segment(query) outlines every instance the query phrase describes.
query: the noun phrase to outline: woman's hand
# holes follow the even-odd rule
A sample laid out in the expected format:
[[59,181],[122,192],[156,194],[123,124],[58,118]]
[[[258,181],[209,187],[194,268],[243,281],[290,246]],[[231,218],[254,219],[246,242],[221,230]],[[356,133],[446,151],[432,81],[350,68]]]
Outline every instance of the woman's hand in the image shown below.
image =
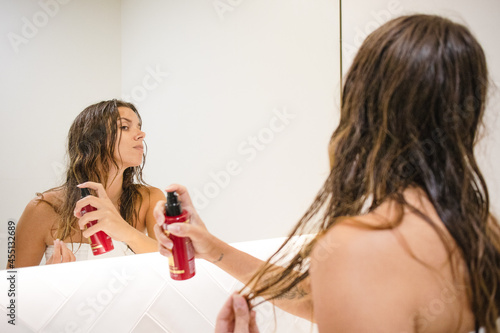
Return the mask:
[[[77,186],[80,188],[88,188],[97,192],[97,197],[90,195],[78,201],[75,207],[74,214],[79,220],[79,227],[83,230],[88,223],[97,219],[98,223],[86,229],[83,233],[83,237],[87,238],[99,231],[103,231],[113,239],[119,241],[127,242],[127,241],[131,234],[135,229],[122,218],[119,212],[109,198],[102,184],[93,182],[87,182]],[[86,205],[90,205],[97,209],[94,211],[85,213],[82,217],[81,211]]]
[[215,333],[226,333],[230,332],[237,333],[259,333],[259,331],[256,322],[256,315],[255,311],[250,311],[247,303],[244,297],[236,293],[228,299],[219,313],[216,322]]
[[[214,254],[215,247],[214,245],[216,238],[208,232],[208,230],[195,210],[187,190],[184,186],[176,184],[172,184],[164,190],[169,192],[176,191],[182,208],[189,212],[190,216],[190,223],[173,223],[168,226],[168,232],[176,236],[183,237],[189,237],[192,241],[196,257],[212,261],[216,260],[218,254]],[[154,227],[155,234],[158,241],[159,253],[167,257],[171,256],[171,250],[173,246],[172,242],[164,232],[161,226],[165,223],[164,210],[165,201],[159,201],[156,205],[154,211],[154,215],[157,223]]]
[[54,252],[52,256],[46,261],[46,265],[53,264],[68,262],[74,262],[76,259],[73,253],[66,246],[63,241],[57,239],[55,240],[54,241]]

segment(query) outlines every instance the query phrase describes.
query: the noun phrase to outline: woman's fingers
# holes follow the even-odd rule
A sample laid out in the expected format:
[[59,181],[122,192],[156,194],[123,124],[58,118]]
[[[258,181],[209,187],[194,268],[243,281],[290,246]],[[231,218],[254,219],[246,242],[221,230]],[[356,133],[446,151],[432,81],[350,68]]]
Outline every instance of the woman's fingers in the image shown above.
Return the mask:
[[167,231],[172,234],[179,237],[189,237],[192,241],[196,242],[203,241],[205,238],[207,231],[198,227],[199,226],[192,225],[188,223],[181,222],[179,223],[172,223],[167,226]]
[[194,207],[190,206],[186,206],[182,208],[184,209],[188,212],[190,217],[190,221],[189,222],[194,225],[197,225],[205,227],[204,223],[201,220]]
[[155,235],[161,250],[161,247],[169,251],[172,249],[173,245],[172,241],[168,238],[163,229],[159,225],[155,225],[154,228]]
[[92,226],[88,227],[82,232],[82,236],[86,238],[88,238],[99,231],[103,230],[102,229],[102,225],[101,223],[97,223]]
[[72,262],[76,261],[76,258],[73,252],[68,250],[70,254],[70,261]]
[[211,241],[210,236],[211,236],[205,228],[195,225],[188,223],[172,223],[167,226],[167,231],[172,234],[179,237],[187,237],[191,238],[193,242],[198,243],[203,243],[202,245],[209,245],[207,244],[203,244]]
[[250,311],[247,304],[246,299],[242,296],[238,294],[233,294],[233,307],[234,311],[235,321],[234,333],[249,333],[250,325]]
[[61,246],[59,238],[54,241],[54,251],[52,257],[49,259],[51,264],[61,263],[62,255],[61,250]]
[[72,262],[76,260],[76,259],[72,251],[67,248],[64,242],[58,239],[57,239],[55,240],[54,241],[54,251],[52,256],[47,260],[46,264],[54,264],[68,262]]
[[76,260],[76,259],[72,251],[68,249],[64,242],[62,241],[60,241],[61,245],[62,261],[60,262],[71,262]]
[[170,184],[165,190],[165,191],[170,192],[176,191],[179,197],[180,203],[184,206],[193,206],[192,202],[187,189],[185,186],[178,184]]
[[81,212],[84,207],[85,207],[89,205],[93,207],[98,210],[106,207],[110,205],[107,202],[100,198],[91,195],[77,201],[75,205],[74,211],[73,213],[75,217],[80,218],[85,215]]
[[78,224],[81,230],[85,229],[85,228],[89,222],[96,221],[98,221],[101,217],[101,212],[97,211],[94,211],[87,213],[81,217],[78,221]]
[[218,315],[216,321],[215,333],[224,333],[228,332],[241,333],[259,333],[256,323],[256,316],[254,311],[250,311],[245,298],[237,293],[230,296],[223,306]]
[[[87,182],[77,185],[80,188],[89,188],[97,192],[97,197],[90,195],[77,201],[74,210],[74,215],[78,218],[82,217],[81,211],[85,206],[90,205],[97,209],[103,208],[106,204],[106,200],[110,201],[102,184],[93,182]],[[105,199],[104,201],[101,199]]]
[[100,198],[108,198],[108,197],[103,185],[99,183],[88,181],[90,182],[87,182],[77,185],[77,187],[82,188],[88,188],[93,190],[97,192],[97,196]]
[[249,333],[259,333],[259,330],[256,321],[256,312],[252,310],[250,314],[250,318]]
[[234,318],[233,303],[233,299],[232,294],[226,301],[220,311],[216,319],[215,333],[223,333],[232,332],[234,329]]

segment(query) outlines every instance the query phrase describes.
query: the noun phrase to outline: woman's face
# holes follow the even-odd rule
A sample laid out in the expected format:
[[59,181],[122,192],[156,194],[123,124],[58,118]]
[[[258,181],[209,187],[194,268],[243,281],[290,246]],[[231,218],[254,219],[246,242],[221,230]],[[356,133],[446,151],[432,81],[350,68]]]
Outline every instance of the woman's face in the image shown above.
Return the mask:
[[117,123],[118,132],[115,147],[115,159],[119,166],[124,169],[141,165],[142,163],[144,150],[143,141],[145,137],[145,133],[141,130],[142,124],[137,115],[133,110],[127,107],[118,107],[120,117]]

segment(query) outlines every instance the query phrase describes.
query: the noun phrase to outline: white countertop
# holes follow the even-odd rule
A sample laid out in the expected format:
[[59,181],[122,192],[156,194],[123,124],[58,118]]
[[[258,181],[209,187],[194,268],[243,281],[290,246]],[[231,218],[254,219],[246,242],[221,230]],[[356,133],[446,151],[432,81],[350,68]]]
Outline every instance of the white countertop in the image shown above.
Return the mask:
[[[0,271],[0,313],[4,313],[0,322],[0,332],[144,332],[195,333],[213,332],[215,319],[222,305],[231,293],[243,285],[214,265],[202,260],[196,260],[196,276],[186,281],[175,281],[169,278],[168,259],[156,253],[152,253],[116,258],[84,261],[57,265],[42,266],[17,269],[16,327],[7,324],[8,289],[7,270]],[[268,302],[256,308],[258,325],[262,333],[269,332],[301,332],[308,333],[317,331],[315,326],[309,322],[272,307]],[[234,246],[259,258],[266,259],[283,242],[283,238],[233,244]],[[274,323],[276,313],[277,330]]]

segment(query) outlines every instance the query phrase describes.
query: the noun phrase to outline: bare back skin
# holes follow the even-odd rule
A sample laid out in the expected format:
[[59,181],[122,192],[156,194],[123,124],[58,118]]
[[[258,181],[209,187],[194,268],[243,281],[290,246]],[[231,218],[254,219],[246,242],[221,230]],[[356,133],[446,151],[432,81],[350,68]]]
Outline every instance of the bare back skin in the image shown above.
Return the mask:
[[[350,218],[330,229],[313,249],[310,273],[314,314],[315,319],[321,332],[390,332],[405,333],[470,332],[474,330],[474,320],[467,294],[467,273],[465,265],[452,239],[448,241],[451,251],[451,257],[435,229],[420,217],[405,208],[401,224],[391,229],[380,228],[397,215],[397,205],[392,202],[385,202],[374,211],[366,215]],[[431,219],[447,239],[451,238],[431,203],[420,189],[410,189],[404,192],[405,199]],[[367,225],[372,228],[362,227],[360,223]],[[452,269],[452,261],[455,268],[455,276]]]

